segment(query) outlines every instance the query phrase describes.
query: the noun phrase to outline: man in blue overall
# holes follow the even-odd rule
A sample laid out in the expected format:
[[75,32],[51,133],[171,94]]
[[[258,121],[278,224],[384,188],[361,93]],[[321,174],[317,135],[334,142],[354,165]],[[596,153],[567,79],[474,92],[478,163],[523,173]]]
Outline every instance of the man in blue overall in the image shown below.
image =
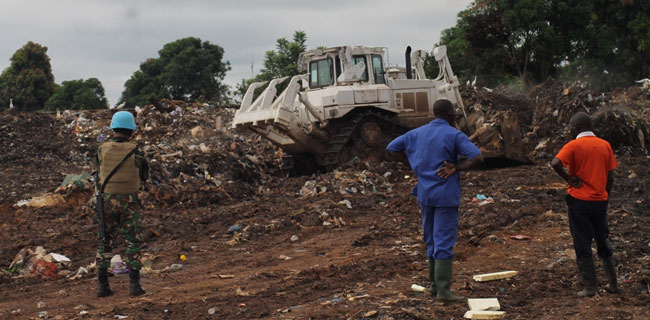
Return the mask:
[[480,151],[465,134],[455,128],[455,114],[453,104],[448,100],[439,100],[433,105],[435,119],[428,124],[412,130],[392,141],[387,147],[395,159],[410,165],[419,180],[412,192],[417,196],[421,209],[424,238],[427,248],[429,278],[433,285],[429,291],[439,301],[455,301],[464,300],[464,297],[453,295],[450,289],[452,270],[453,248],[456,241],[457,227],[459,221],[460,187],[460,178],[458,171],[468,170],[484,161]]

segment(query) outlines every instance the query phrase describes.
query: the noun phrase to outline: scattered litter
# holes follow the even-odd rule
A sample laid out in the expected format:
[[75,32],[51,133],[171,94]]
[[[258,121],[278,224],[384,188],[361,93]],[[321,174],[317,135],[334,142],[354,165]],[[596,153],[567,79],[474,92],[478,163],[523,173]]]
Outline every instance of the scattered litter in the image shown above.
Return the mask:
[[500,310],[500,305],[497,298],[484,298],[472,299],[468,299],[468,304],[471,311],[496,311]]
[[374,310],[372,311],[366,312],[363,316],[366,318],[368,318],[373,316],[378,313],[376,312],[378,311]]
[[227,231],[227,233],[231,235],[238,232],[241,232],[242,229],[241,226],[237,225],[232,225],[234,226],[229,227]]
[[412,284],[411,289],[412,291],[421,292],[425,292],[426,290],[426,288],[422,286],[416,284]]
[[475,281],[482,282],[486,281],[497,280],[513,277],[517,275],[519,273],[516,271],[505,271],[501,272],[491,273],[486,274],[482,274],[473,276],[473,280]]
[[290,257],[285,255],[281,255],[277,258],[284,260],[289,260],[293,258]]
[[309,197],[313,196],[317,194],[316,184],[316,180],[308,180],[301,189],[300,191],[300,195],[304,197]]
[[44,302],[43,301],[39,301],[38,303],[37,301],[37,308],[41,309],[45,307],[46,306]]
[[38,313],[38,317],[41,318],[47,318],[48,316],[48,312],[46,311],[42,311]]
[[365,294],[356,296],[354,296],[350,294],[349,293],[346,297],[347,300],[350,301],[354,301],[358,299],[367,298],[371,296],[369,294]]
[[290,239],[290,240],[294,242],[299,240],[299,237],[296,235],[292,235]]
[[55,263],[44,261],[46,260],[40,260],[33,264],[33,268],[32,273],[35,275],[45,278],[56,278],[58,274],[58,269]]
[[509,238],[517,240],[531,240],[532,238],[530,236],[522,235],[510,235]]
[[50,253],[50,254],[54,259],[57,262],[70,262],[72,261],[68,258],[66,256],[55,253]]
[[208,314],[213,315],[215,314],[218,309],[215,307],[211,307],[213,308],[208,309]]
[[221,279],[230,279],[234,278],[234,275],[226,274],[220,274],[217,276]]
[[183,269],[183,265],[181,264],[171,264],[170,269],[173,271],[178,271]]
[[236,292],[237,295],[240,296],[248,296],[251,294],[247,291],[242,290],[240,287],[237,287]]
[[114,255],[111,259],[110,266],[110,270],[113,274],[117,275],[118,274],[125,274],[129,272],[129,271],[126,265],[122,260],[120,255]]
[[91,176],[89,173],[84,171],[80,174],[67,174],[62,183],[60,185],[64,187],[72,184],[83,189],[87,188],[88,186],[86,180],[87,179]]
[[469,310],[471,311],[467,311],[464,315],[464,318],[471,319],[501,319],[505,317],[505,311],[475,311]]
[[16,205],[18,207],[24,207],[24,206],[37,208],[54,206],[66,202],[62,195],[58,194],[47,194],[40,196],[31,198],[30,200],[22,200],[17,202]]
[[153,262],[153,260],[145,257],[144,256],[141,260],[143,270],[149,271],[152,270]]
[[478,206],[481,206],[493,203],[494,201],[495,200],[491,197],[486,196],[482,194],[478,194],[472,199],[472,203],[478,203]]
[[187,256],[185,254],[181,254],[179,257],[179,258],[181,261],[185,261],[187,260]]
[[339,201],[338,204],[345,205],[348,209],[352,209],[352,205],[350,201],[346,199],[346,200]]
[[125,315],[124,315],[114,315],[115,318],[120,319],[125,319],[129,317]]

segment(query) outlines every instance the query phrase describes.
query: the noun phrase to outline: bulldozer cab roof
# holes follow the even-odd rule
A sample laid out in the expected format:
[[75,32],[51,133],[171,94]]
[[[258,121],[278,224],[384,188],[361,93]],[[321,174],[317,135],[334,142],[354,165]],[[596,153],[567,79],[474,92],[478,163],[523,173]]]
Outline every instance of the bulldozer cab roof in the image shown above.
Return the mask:
[[299,70],[304,71],[308,69],[309,62],[314,60],[318,60],[327,57],[332,57],[338,55],[344,49],[350,49],[352,55],[380,54],[382,55],[386,52],[387,48],[385,47],[375,47],[353,46],[336,46],[338,47],[320,48],[304,52],[299,55],[298,64]]

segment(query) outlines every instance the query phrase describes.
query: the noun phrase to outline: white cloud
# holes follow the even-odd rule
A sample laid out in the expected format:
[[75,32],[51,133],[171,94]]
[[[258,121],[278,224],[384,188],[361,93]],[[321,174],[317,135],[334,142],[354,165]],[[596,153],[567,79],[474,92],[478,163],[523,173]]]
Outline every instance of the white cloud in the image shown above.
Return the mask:
[[388,46],[392,64],[403,64],[404,48],[409,45],[416,49],[430,49],[439,39],[441,30],[455,25],[457,13],[469,5],[471,0],[418,1],[358,0],[300,1],[294,0],[272,1],[261,0],[223,1],[173,1],[169,0],[119,1],[46,1],[4,1],[0,13],[0,27],[3,31],[3,44],[0,48],[0,69],[8,68],[12,54],[30,40],[47,46],[56,81],[96,77],[104,84],[111,104],[115,104],[123,89],[123,84],[146,58],[155,57],[164,44],[183,37],[194,36],[221,46],[225,51],[225,60],[231,61],[232,69],[225,78],[226,83],[233,85],[250,76],[251,55],[254,55],[255,73],[261,68],[265,51],[275,49],[275,40],[282,37],[291,38],[295,30],[304,30],[308,36],[307,47],[349,45]]

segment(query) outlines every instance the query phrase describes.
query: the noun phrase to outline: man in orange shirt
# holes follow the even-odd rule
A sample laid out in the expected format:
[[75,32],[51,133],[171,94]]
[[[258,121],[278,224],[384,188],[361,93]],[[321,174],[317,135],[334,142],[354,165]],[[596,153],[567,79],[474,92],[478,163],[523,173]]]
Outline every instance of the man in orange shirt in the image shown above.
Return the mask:
[[[565,145],[551,162],[553,168],[569,185],[566,200],[568,207],[569,223],[579,270],[582,276],[584,289],[576,293],[580,297],[591,297],[595,295],[597,288],[596,275],[591,245],[594,238],[597,245],[597,254],[602,260],[609,284],[608,291],[614,293],[619,293],[616,275],[616,269],[611,246],[608,239],[609,230],[607,218],[607,209],[609,196],[613,183],[613,171],[618,165],[609,142],[595,136],[593,132],[590,118],[585,112],[578,112],[571,119],[569,124],[572,136],[577,137]],[[569,173],[564,170],[564,166],[569,166]]]

